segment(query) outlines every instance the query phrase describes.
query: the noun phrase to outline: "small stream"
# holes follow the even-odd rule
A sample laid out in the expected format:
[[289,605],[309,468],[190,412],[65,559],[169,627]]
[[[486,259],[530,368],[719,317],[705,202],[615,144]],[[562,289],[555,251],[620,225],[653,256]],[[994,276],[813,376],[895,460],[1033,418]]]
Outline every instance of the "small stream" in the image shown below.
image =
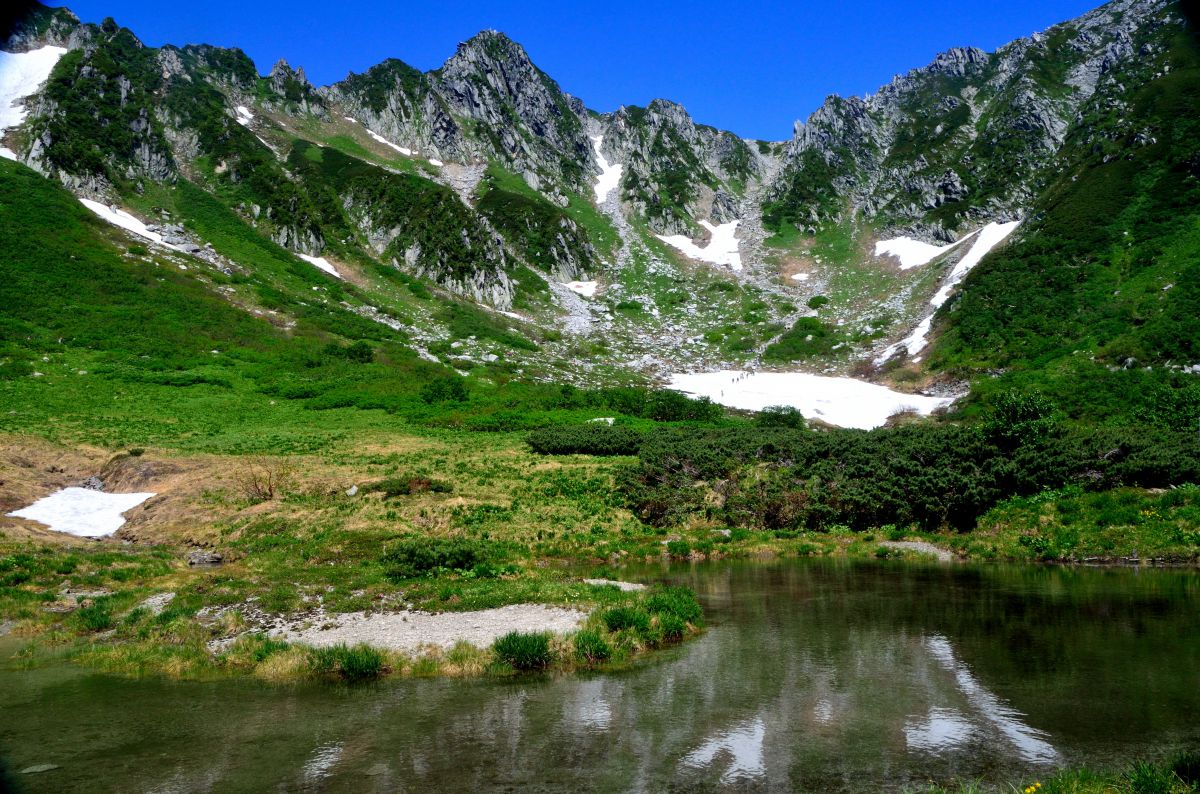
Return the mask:
[[[883,791],[957,778],[1026,783],[1061,765],[1123,765],[1131,759],[1200,743],[1200,576],[1197,572],[803,561],[721,562],[625,570],[624,578],[687,583],[701,594],[711,625],[702,637],[628,671],[608,674],[473,681],[398,680],[357,687],[120,679],[66,667],[0,672],[0,752],[18,789],[31,792],[504,791]],[[57,767],[40,773],[19,773],[38,764]]]

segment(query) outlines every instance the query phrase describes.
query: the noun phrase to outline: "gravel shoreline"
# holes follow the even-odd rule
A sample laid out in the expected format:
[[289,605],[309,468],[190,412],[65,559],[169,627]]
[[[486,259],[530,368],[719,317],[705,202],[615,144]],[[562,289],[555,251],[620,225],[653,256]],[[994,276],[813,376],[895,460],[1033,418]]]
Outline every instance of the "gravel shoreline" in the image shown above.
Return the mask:
[[379,648],[412,653],[430,645],[449,648],[461,640],[481,648],[489,646],[498,638],[512,631],[564,634],[578,629],[589,614],[580,610],[533,604],[517,604],[491,609],[468,612],[431,613],[418,611],[407,611],[392,613],[343,613],[286,624],[270,632],[271,638],[314,647],[325,647],[341,644],[353,645],[362,643]]

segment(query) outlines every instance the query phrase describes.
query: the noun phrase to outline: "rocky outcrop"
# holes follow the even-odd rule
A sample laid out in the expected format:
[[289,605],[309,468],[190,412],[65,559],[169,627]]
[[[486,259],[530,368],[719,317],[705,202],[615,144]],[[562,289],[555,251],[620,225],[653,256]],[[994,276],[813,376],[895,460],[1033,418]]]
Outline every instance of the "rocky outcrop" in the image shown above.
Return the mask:
[[620,196],[629,210],[645,219],[652,230],[666,234],[693,234],[696,229],[696,220],[705,219],[721,222],[736,219],[739,193],[749,184],[761,180],[763,173],[761,163],[749,144],[731,133],[696,124],[682,106],[667,100],[655,99],[647,107],[625,106],[600,118],[599,132],[603,137],[603,153],[608,161],[621,163],[624,169]]

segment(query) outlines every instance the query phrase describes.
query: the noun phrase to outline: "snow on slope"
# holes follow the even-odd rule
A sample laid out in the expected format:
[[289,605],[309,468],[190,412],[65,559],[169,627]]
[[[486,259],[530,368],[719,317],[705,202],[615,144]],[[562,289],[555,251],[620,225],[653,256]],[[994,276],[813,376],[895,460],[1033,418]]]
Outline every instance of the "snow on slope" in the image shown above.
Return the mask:
[[585,297],[594,297],[598,287],[598,282],[594,281],[571,281],[564,284],[570,290]]
[[940,247],[905,236],[876,242],[874,254],[877,258],[887,254],[895,257],[900,261],[900,270],[907,270],[927,263],[954,248],[971,235],[967,236],[957,241]]
[[315,257],[300,253],[296,253],[298,257],[327,273],[340,279],[342,277],[335,267],[323,257]]
[[244,126],[249,126],[254,117],[250,110],[244,106],[240,105],[236,106],[237,118],[238,123]]
[[735,232],[740,222],[736,220],[728,223],[715,226],[708,221],[700,221],[701,225],[710,232],[711,238],[708,244],[702,248],[698,246],[686,235],[655,235],[662,241],[675,248],[690,258],[715,264],[728,266],[735,271],[741,271],[742,264]]
[[12,517],[26,518],[46,525],[52,530],[83,537],[99,537],[111,535],[125,523],[123,513],[139,505],[157,494],[150,493],[111,494],[79,487],[69,487],[42,499],[30,506],[7,514]]
[[[363,128],[371,138],[380,143],[389,147],[403,155],[408,156],[413,156],[413,151],[405,147],[398,146],[372,131],[368,129],[364,126]],[[345,117],[351,121],[356,121],[349,117]]]
[[[25,107],[13,104],[35,93],[46,80],[59,59],[67,52],[66,48],[47,46],[36,50],[23,53],[0,52],[0,136],[9,128],[20,125],[26,119]],[[16,154],[4,147],[0,147],[0,156],[16,160]]]
[[618,186],[622,178],[623,168],[622,164],[610,164],[601,152],[603,136],[589,137],[592,142],[601,171],[594,187],[597,205],[603,205],[611,191]]
[[175,250],[182,250],[177,247],[164,243],[161,236],[157,233],[149,230],[141,220],[123,210],[114,208],[93,200],[79,198],[80,202],[89,210],[106,221],[150,241]]
[[881,365],[899,350],[904,348],[910,357],[914,356],[928,344],[928,337],[936,310],[942,306],[949,297],[952,291],[979,262],[997,245],[1009,236],[1019,226],[1020,220],[1007,223],[990,223],[981,230],[971,248],[955,266],[944,281],[941,287],[930,301],[933,311],[923,318],[913,331],[905,338],[885,349],[875,360],[875,365]]
[[869,429],[882,426],[891,415],[911,410],[926,415],[953,402],[953,398],[932,397],[895,392],[885,387],[849,378],[830,377],[806,373],[750,373],[739,371],[721,371],[706,373],[674,374],[670,379],[668,387],[691,395],[707,397],[722,405],[748,410],[761,410],[770,406],[790,406],[796,408],[807,418],[820,420],[841,427]]

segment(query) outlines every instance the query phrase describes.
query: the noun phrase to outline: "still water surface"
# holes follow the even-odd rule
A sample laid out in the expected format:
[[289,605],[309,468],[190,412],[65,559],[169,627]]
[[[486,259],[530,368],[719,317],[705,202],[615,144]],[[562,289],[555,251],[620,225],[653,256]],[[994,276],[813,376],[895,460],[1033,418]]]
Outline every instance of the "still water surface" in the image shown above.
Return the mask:
[[955,777],[999,781],[1029,781],[1060,765],[1121,764],[1133,757],[1200,742],[1200,575],[1190,571],[1089,570],[794,561],[767,563],[728,562],[626,571],[628,578],[688,583],[702,595],[711,627],[702,637],[625,673],[496,681],[389,681],[361,687],[272,687],[242,682],[190,683],[124,680],[67,668],[0,673],[0,750],[11,770],[55,763],[57,770],[12,777],[29,792],[492,791],[887,791]]

